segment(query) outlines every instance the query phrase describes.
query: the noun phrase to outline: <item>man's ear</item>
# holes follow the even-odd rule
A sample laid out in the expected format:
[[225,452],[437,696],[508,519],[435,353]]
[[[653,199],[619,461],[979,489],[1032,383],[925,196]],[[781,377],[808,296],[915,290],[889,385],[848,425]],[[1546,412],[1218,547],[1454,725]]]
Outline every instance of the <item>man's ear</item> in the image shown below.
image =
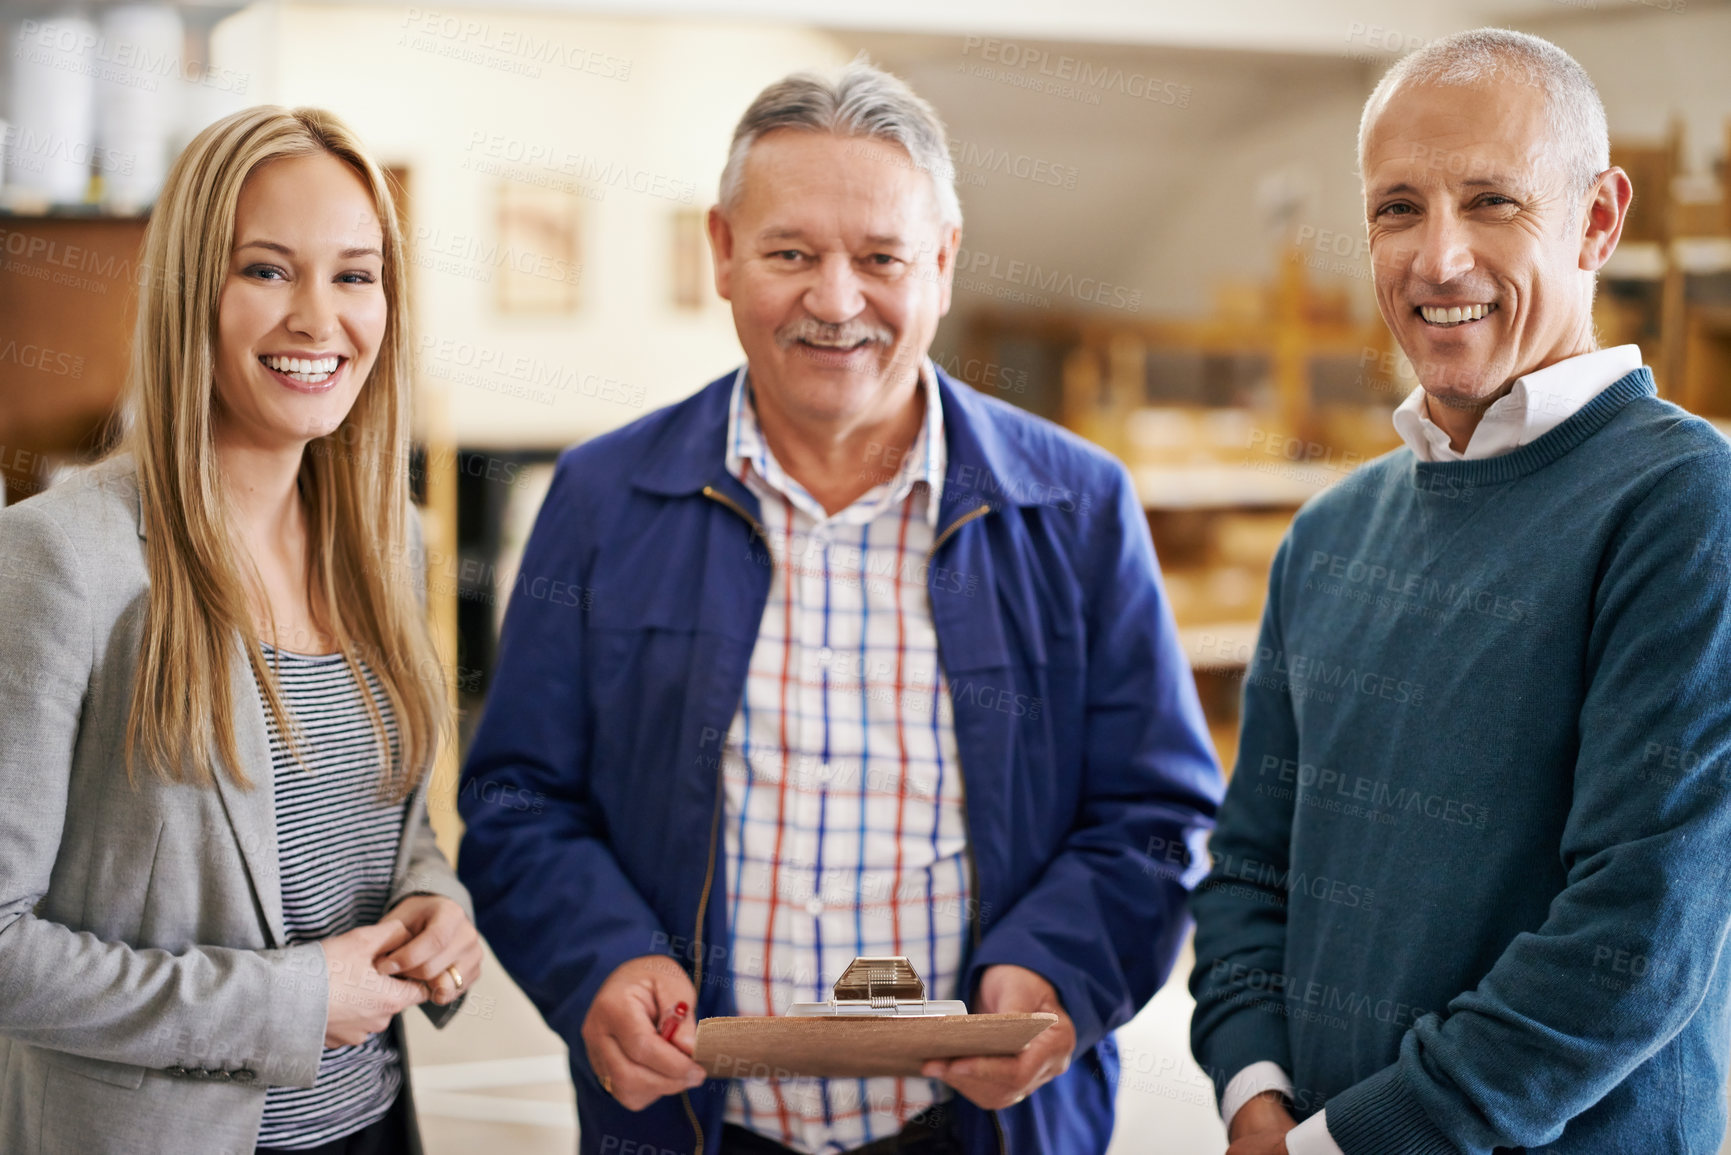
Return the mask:
[[716,291],[723,300],[731,300],[730,289],[732,263],[734,252],[734,238],[731,226],[719,205],[709,208],[706,220],[707,232],[712,252],[712,261]]
[[961,234],[960,225],[943,225],[940,229],[940,239],[935,258],[935,270],[939,292],[939,316],[947,315],[951,306],[956,257],[958,253]]
[[1586,202],[1579,267],[1582,271],[1596,272],[1608,262],[1618,243],[1632,199],[1632,185],[1625,171],[1613,165],[1597,178]]

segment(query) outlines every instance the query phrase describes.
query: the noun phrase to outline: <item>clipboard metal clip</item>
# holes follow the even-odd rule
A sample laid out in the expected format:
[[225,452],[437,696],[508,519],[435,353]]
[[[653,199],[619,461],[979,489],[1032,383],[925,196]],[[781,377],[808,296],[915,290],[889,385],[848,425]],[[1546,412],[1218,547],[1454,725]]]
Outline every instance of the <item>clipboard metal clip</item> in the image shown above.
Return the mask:
[[788,1016],[846,1016],[923,1017],[967,1014],[967,1008],[961,1000],[928,1000],[925,996],[925,985],[906,956],[859,957],[852,961],[834,985],[832,998],[826,1002],[793,1004],[787,1012]]

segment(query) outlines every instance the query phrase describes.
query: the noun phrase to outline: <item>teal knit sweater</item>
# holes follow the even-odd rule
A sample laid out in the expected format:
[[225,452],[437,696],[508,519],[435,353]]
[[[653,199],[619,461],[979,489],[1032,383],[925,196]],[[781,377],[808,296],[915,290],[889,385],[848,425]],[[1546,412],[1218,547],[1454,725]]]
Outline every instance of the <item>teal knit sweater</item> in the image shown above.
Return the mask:
[[1194,1053],[1220,1084],[1254,1061],[1272,1059],[1293,1075],[1300,1117],[1326,1107],[1328,1130],[1347,1155],[1426,1155],[1514,1148],[1573,1153],[1717,1152],[1725,1124],[1731,966],[1724,957],[1731,901],[1731,447],[1707,424],[1656,398],[1648,370],[1625,376],[1552,432],[1506,456],[1422,464],[1406,449],[1381,457],[1305,506],[1275,559],[1258,649],[1245,679],[1242,749],[1211,847],[1212,871],[1197,892]]

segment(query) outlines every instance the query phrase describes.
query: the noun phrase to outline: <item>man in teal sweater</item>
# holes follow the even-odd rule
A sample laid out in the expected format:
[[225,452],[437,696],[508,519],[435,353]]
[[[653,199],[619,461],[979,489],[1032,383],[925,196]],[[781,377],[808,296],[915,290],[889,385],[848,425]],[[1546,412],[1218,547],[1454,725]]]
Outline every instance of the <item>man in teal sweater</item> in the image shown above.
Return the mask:
[[1216,1080],[1235,1155],[1436,1155],[1521,1150],[1593,1155],[1717,1151],[1725,1127],[1731,969],[1725,949],[1731,909],[1731,446],[1707,424],[1660,400],[1635,348],[1598,349],[1590,321],[1595,275],[1615,249],[1632,191],[1627,175],[1609,164],[1603,107],[1582,68],[1552,44],[1517,33],[1483,30],[1444,39],[1399,62],[1368,100],[1360,130],[1360,161],[1378,305],[1422,383],[1394,415],[1406,447],[1374,461],[1303,508],[1275,559],[1260,640],[1246,679],[1241,754],[1211,845],[1212,871],[1197,892],[1194,1053]]

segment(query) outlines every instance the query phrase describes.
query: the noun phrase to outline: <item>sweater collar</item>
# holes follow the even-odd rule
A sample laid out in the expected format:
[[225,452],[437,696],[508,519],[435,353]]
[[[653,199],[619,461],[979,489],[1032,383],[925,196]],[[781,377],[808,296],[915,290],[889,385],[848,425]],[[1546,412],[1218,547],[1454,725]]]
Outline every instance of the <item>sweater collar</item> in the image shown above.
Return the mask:
[[1492,457],[1457,461],[1414,461],[1413,467],[1419,476],[1452,478],[1465,485],[1486,486],[1512,481],[1551,464],[1575,448],[1601,429],[1622,409],[1632,401],[1657,395],[1651,369],[1643,366],[1621,377],[1560,424],[1535,440],[1512,451]]
[[1416,387],[1393,413],[1395,431],[1420,460],[1429,462],[1480,459],[1508,452],[1535,441],[1570,417],[1603,390],[1641,366],[1641,352],[1637,345],[1627,344],[1574,356],[1516,378],[1509,391],[1486,409],[1464,452],[1454,452],[1448,435],[1430,418],[1427,395],[1421,387]]

